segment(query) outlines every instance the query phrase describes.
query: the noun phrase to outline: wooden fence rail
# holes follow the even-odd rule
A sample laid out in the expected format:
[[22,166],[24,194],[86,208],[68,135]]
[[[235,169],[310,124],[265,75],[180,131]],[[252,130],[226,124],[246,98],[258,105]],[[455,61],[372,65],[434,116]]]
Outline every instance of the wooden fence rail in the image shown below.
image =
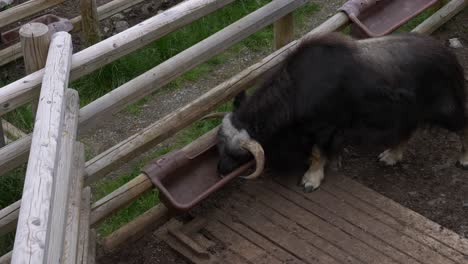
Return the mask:
[[[99,20],[103,20],[109,17],[133,6],[145,1],[146,0],[114,0],[96,8],[97,10]],[[21,44],[17,43],[2,50],[0,50],[0,66],[4,65],[19,58],[23,57],[23,54],[21,50]],[[81,30],[82,24],[81,26],[82,16],[80,15],[69,20],[73,26],[72,32],[76,32]]]
[[[96,119],[116,111],[133,102],[156,90],[186,71],[205,61],[262,28],[294,10],[299,6],[305,3],[307,0],[296,0],[292,1],[280,0],[276,0],[243,18],[201,42],[184,51],[140,76],[117,88],[111,92],[86,106],[80,112],[80,133],[84,132]],[[0,150],[0,173],[5,172],[25,162],[27,155],[27,151],[29,136],[5,147]],[[73,65],[76,63],[75,59],[80,59],[78,52],[73,58]],[[105,40],[91,47],[95,47],[108,40]]]
[[4,11],[0,12],[0,28],[17,21],[32,15],[41,11],[59,4],[65,1],[63,0],[32,0],[25,2],[8,9]]
[[61,142],[65,112],[65,92],[68,85],[72,52],[72,43],[70,34],[63,32],[57,32],[51,42],[46,65],[43,83],[40,95],[39,105],[34,129],[30,155],[25,180],[12,258],[12,263],[43,263],[47,254],[46,247],[51,236],[50,229],[50,211],[52,207],[54,178],[56,178],[59,167],[60,151],[63,142]]
[[[71,80],[75,80],[152,42],[185,25],[189,24],[197,19],[210,13],[235,0],[191,0],[182,3],[155,16],[132,27],[125,31],[115,35],[81,51],[73,55],[72,64]],[[29,102],[34,98],[38,96],[39,88],[44,71],[38,71],[5,86],[0,89],[0,116],[21,106]]]
[[[74,80],[85,75],[146,45],[177,29],[234,1],[235,0],[191,0],[182,3],[155,16],[123,32],[109,38],[73,55],[72,64],[71,80]],[[8,85],[0,89],[0,115],[4,114],[28,102],[37,96],[37,90],[42,80],[43,70],[40,70]],[[31,142],[31,135],[28,136],[14,142],[0,149],[0,176],[8,172],[26,162]]]
[[[239,92],[248,88],[259,78],[283,61],[287,55],[295,49],[300,41],[318,34],[337,30],[348,23],[348,17],[342,13],[338,13],[297,41],[291,42],[245,70],[214,88],[194,101],[167,116],[113,147],[86,163],[85,180],[89,183],[103,176],[123,162],[159,143],[174,133],[182,129],[234,96]],[[153,187],[150,180],[144,175],[140,175],[107,196],[98,201],[91,206],[88,226],[96,225],[119,209],[129,204]],[[94,115],[113,113],[129,103],[152,91],[147,84],[133,90],[129,88],[123,90],[124,84],[117,92],[106,95],[90,104],[97,109],[95,114],[92,109],[86,112],[86,107],[80,111],[85,114],[80,121],[85,125],[93,124]],[[467,1],[453,0],[437,12],[438,16],[433,15],[413,31],[421,33],[430,33],[443,24],[440,20],[448,21],[447,17],[451,17],[461,10],[460,6],[467,6]],[[0,211],[0,235],[6,230],[10,231],[18,217],[18,211],[20,211],[17,231],[20,235],[22,231],[24,205],[29,202],[19,201]],[[40,83],[31,84],[27,83],[11,86],[8,95],[15,91],[19,93],[2,102],[0,90],[0,108],[8,108],[2,114],[11,110],[7,104],[11,102],[17,106],[22,104],[33,98],[30,94],[36,92],[37,87]],[[9,153],[13,155],[12,164],[21,164],[18,154],[27,155],[31,137],[15,142],[19,146],[25,148],[17,151],[11,150],[3,152],[8,146],[0,150],[0,172],[3,167],[2,161],[9,158],[4,154]],[[246,19],[244,22],[250,30],[249,23],[263,23],[268,24],[291,12],[288,6],[283,0],[278,0],[274,3],[285,3],[278,11],[270,10],[270,17],[263,17],[260,22]],[[168,66],[164,67],[158,66],[152,69],[166,69],[170,80],[172,74],[179,74],[169,65],[185,62],[183,57],[175,57],[166,62]],[[124,240],[129,233],[125,230],[134,223],[130,223],[110,236],[118,236],[120,240]],[[218,48],[216,42],[210,43],[209,38],[191,48],[202,43],[216,52],[221,52],[223,48]],[[236,43],[238,35],[250,33],[231,31],[230,33],[237,36],[232,39],[226,39],[227,43]],[[194,65],[188,65],[186,69],[193,67],[201,60],[206,59],[207,54],[190,62]],[[157,217],[167,217],[166,210],[159,208],[154,208],[159,212]],[[75,74],[86,74],[93,70],[84,69],[80,72],[78,67],[75,67]],[[152,79],[162,85],[169,79]],[[191,51],[206,52],[202,45]],[[31,149],[31,157],[35,152],[35,143],[33,138]],[[2,261],[11,257],[10,253],[0,258]],[[91,59],[91,67],[97,66],[96,60]],[[224,35],[220,34],[217,38],[223,40]],[[142,83],[149,82],[145,79],[140,79]],[[14,259],[17,250],[15,241]],[[82,256],[78,248],[77,256]],[[302,1],[289,1],[298,4]],[[282,21],[287,24],[287,20]]]
[[[228,100],[231,97],[238,91],[247,88],[246,83],[250,83],[280,62],[280,58],[284,58],[286,52],[290,52],[297,43],[295,40],[294,42],[275,52],[269,56],[214,88],[208,97],[204,95],[188,106],[178,110],[176,115],[171,114],[149,127],[159,127],[164,126],[165,121],[177,118],[187,111],[190,112],[198,105],[210,100],[213,94],[225,93],[223,89],[231,89],[222,101]],[[116,210],[126,205],[141,195],[141,193],[151,189],[152,185],[150,181],[146,181],[146,176],[142,175],[117,190],[94,204],[91,219],[92,224],[96,223],[103,219]],[[328,20],[303,38],[309,37],[315,34],[334,31],[343,26],[348,22],[348,17],[341,12]],[[4,233],[12,229],[5,229],[15,215],[15,210],[11,209],[7,212],[0,211],[0,233]],[[189,115],[190,120],[183,123],[179,123],[179,128],[187,126],[191,120],[196,120],[206,113],[212,110],[222,102],[215,104],[211,104],[207,110],[204,106],[202,112],[196,112],[197,116]],[[96,177],[91,171],[101,171],[96,169],[96,163],[91,159],[86,165],[87,177]],[[161,138],[153,139],[153,142],[160,142],[171,135],[166,131]],[[8,216],[9,221],[3,220],[2,215]],[[245,82],[238,82],[244,78],[247,78]],[[178,128],[174,130],[170,129],[175,132]],[[106,165],[106,169],[110,165]],[[130,154],[136,154],[131,152]]]

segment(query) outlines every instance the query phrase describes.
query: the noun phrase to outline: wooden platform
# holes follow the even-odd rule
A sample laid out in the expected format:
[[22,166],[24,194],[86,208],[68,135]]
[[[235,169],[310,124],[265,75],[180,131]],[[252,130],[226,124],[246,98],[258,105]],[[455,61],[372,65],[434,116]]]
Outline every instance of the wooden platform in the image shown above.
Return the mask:
[[256,264],[295,263],[398,263],[409,264],[424,263],[437,264],[468,263],[468,240],[460,238],[457,234],[444,228],[416,213],[345,177],[334,175],[327,175],[326,182],[319,190],[306,195],[297,187],[292,184],[280,183],[271,180],[249,181],[220,205],[206,212],[193,215],[193,219],[182,222],[174,219],[157,232],[173,248],[195,263],[252,263]]

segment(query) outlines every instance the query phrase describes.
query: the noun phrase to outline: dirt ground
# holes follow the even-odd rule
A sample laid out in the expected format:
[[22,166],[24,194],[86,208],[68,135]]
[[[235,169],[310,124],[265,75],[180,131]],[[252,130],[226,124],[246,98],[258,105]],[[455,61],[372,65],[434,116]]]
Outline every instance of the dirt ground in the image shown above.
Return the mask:
[[[422,131],[416,134],[411,141],[402,163],[394,168],[383,167],[376,162],[378,153],[383,150],[373,150],[375,151],[349,149],[348,153],[344,155],[342,173],[348,176],[405,206],[450,229],[465,237],[468,237],[468,171],[456,167],[455,163],[460,152],[460,142],[457,136],[442,130],[435,130],[431,131]],[[465,69],[465,76],[468,76],[468,9],[466,9],[432,35],[448,45],[448,38],[459,38],[464,47],[459,49],[453,49]]]
[[[343,166],[340,171],[345,175],[352,178],[365,185],[463,236],[468,237],[468,172],[454,166],[459,150],[459,141],[457,137],[444,131],[420,131],[412,139],[403,161],[400,165],[390,168],[378,164],[376,156],[384,149],[360,149],[349,147],[343,157]],[[98,154],[202,94],[207,90],[245,68],[269,53],[271,48],[254,54],[241,52],[207,77],[194,83],[188,83],[186,89],[175,90],[151,98],[145,105],[142,112],[138,117],[122,112],[102,125],[92,134],[88,134],[83,140],[90,147],[91,154]],[[116,252],[108,253],[99,250],[99,263],[187,263],[184,259],[159,240],[155,235],[150,232],[146,236],[135,242],[128,243]],[[465,47],[454,50],[466,69],[468,69],[468,10],[465,10],[433,35],[448,45],[447,40],[454,37],[458,37]],[[334,13],[345,0],[324,1],[316,1],[323,7],[306,26],[310,29]],[[62,14],[66,13],[68,17],[76,16],[79,1],[73,0],[52,9],[53,13]],[[148,17],[140,12],[141,4],[124,14],[130,26]],[[22,75],[21,63],[11,67],[6,73]],[[77,34],[73,39],[77,46],[76,50],[82,49]],[[120,174],[132,166],[127,164],[114,174]],[[167,8],[176,1],[164,1],[168,4],[160,8]],[[102,4],[110,0],[97,0],[98,4]],[[103,27],[110,24],[104,22]]]
[[[352,147],[347,148],[343,158],[343,166],[339,171],[349,177],[438,223],[444,227],[450,229],[463,236],[468,238],[468,172],[454,166],[460,151],[460,142],[457,136],[441,130],[419,131],[411,140],[402,163],[394,167],[387,167],[377,163],[377,155],[384,149],[360,149]],[[117,253],[101,256],[102,263],[114,263],[118,260],[122,263],[163,263],[153,258],[154,251],[164,249],[164,254],[158,256],[166,259],[167,263],[187,263],[184,259],[178,257],[153,235],[149,235],[132,246],[126,246]],[[448,45],[448,39],[457,37],[465,47],[454,50],[465,68],[468,69],[468,10],[465,10],[436,32],[434,36]],[[148,243],[152,244],[151,248],[145,248]],[[236,187],[230,186],[230,191]]]

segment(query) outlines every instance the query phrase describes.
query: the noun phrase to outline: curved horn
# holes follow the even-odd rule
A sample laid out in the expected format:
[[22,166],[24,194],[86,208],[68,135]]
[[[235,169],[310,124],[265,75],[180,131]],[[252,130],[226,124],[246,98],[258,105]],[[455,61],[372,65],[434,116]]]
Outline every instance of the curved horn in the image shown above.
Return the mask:
[[256,168],[254,172],[251,174],[247,176],[241,176],[242,178],[247,179],[254,179],[260,176],[264,169],[265,161],[264,151],[260,144],[256,141],[252,140],[247,140],[243,142],[241,142],[241,147],[250,152],[251,152],[255,159],[256,164]]
[[229,113],[227,112],[218,112],[214,113],[208,114],[201,118],[201,120],[209,119],[214,118],[225,118],[223,117]]

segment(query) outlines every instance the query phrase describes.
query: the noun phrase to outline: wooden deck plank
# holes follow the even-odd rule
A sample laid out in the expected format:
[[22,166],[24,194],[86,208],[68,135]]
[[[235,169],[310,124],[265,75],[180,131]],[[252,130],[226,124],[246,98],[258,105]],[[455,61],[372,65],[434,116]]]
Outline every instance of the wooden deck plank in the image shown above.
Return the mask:
[[370,217],[378,220],[381,222],[386,224],[396,230],[411,237],[417,241],[430,247],[434,250],[458,263],[465,263],[468,261],[467,256],[468,252],[464,254],[420,231],[400,221],[392,215],[386,213],[381,209],[373,205],[367,200],[363,200],[346,191],[344,186],[340,185],[337,181],[339,177],[330,177],[328,184],[323,185],[323,189],[346,203],[350,206],[366,213]]
[[221,222],[233,230],[240,234],[253,243],[257,245],[267,251],[278,259],[285,263],[292,264],[304,264],[305,262],[301,261],[295,256],[290,253],[257,233],[253,231],[246,226],[242,224],[237,221],[233,221],[231,216],[228,215],[221,210],[215,210],[210,216],[215,219]]
[[367,188],[355,181],[343,176],[338,176],[335,183],[337,185],[346,186],[346,191],[363,200],[371,201],[374,206],[379,208],[383,211],[409,226],[410,226],[418,230],[447,245],[461,253],[468,253],[468,239],[465,239],[451,230],[444,228],[440,225],[409,209],[404,207],[396,202],[379,194],[371,189]]
[[[194,258],[193,262],[202,264],[221,263],[253,263],[258,264],[301,263],[340,263],[359,264],[363,263],[422,264],[468,264],[468,251],[463,251],[468,241],[449,230],[443,229],[435,230],[437,224],[411,211],[351,180],[338,175],[329,175],[320,189],[312,193],[307,194],[294,184],[279,179],[273,180],[269,179],[247,182],[229,196],[223,198],[222,202],[207,210],[190,212],[195,219],[184,224],[179,221],[180,229],[210,254],[210,258],[205,260]],[[189,252],[175,245],[175,249],[187,256]]]
[[331,257],[320,250],[308,244],[298,237],[279,226],[276,225],[268,219],[254,210],[248,205],[237,203],[230,206],[224,211],[239,220],[238,221],[252,229],[256,232],[262,235],[271,241],[273,241],[278,245],[297,257],[307,263],[339,263]]
[[[386,225],[347,205],[342,201],[329,193],[319,190],[309,194],[304,193],[301,189],[295,186],[281,187],[277,184],[269,184],[273,191],[278,192],[281,188],[283,197],[302,206],[307,210],[307,205],[314,203],[324,208],[330,207],[332,205],[333,209],[337,216],[342,218],[368,232],[403,252],[424,263],[450,264],[456,263],[451,260],[431,249],[425,245],[419,243],[412,238],[400,233]],[[304,197],[308,201],[304,203]],[[311,211],[313,212],[317,209]]]
[[[297,201],[302,206],[285,199],[280,195],[284,193],[286,189],[276,184],[279,188],[273,192],[260,185],[266,185],[265,181],[260,183],[251,183],[247,184],[242,188],[248,193],[256,197],[263,202],[272,206],[274,210],[281,214],[289,217],[300,225],[312,232],[324,238],[348,252],[365,263],[373,263],[377,264],[386,263],[420,263],[414,260],[355,226],[341,219],[324,209],[314,205],[303,198]],[[400,256],[406,261],[397,261],[393,256]],[[313,211],[316,215],[309,213]],[[301,206],[308,207],[303,209]]]
[[281,261],[277,259],[261,248],[240,236],[240,235],[229,229],[228,227],[217,221],[211,221],[206,225],[205,229],[209,232],[215,237],[221,241],[226,244],[227,247],[236,254],[241,256],[246,259],[248,263],[261,264],[281,264]]
[[[359,260],[340,248],[304,228],[285,216],[281,215],[266,205],[259,201],[249,203],[252,204],[252,208],[271,220],[286,230],[296,235],[302,239],[306,241],[311,245],[321,249],[340,262],[347,263],[364,263]],[[248,204],[248,200],[253,198],[242,192],[234,193],[231,199],[234,201],[240,201]]]

